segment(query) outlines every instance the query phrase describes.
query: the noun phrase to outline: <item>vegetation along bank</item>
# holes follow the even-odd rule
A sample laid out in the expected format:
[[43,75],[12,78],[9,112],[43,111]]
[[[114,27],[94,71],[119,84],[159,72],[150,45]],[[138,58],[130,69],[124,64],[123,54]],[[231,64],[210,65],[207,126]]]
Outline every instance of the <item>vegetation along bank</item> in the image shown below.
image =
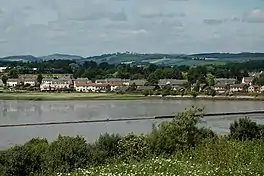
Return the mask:
[[169,175],[224,175],[235,175],[239,176],[244,175],[264,175],[264,147],[264,125],[259,125],[247,118],[242,118],[230,125],[230,133],[226,136],[221,136],[217,135],[209,129],[196,127],[202,117],[202,109],[192,108],[182,113],[180,113],[170,122],[163,122],[160,126],[154,127],[151,133],[144,135],[137,135],[131,134],[124,136],[104,134],[94,143],[90,143],[81,137],[75,137],[59,136],[58,139],[50,143],[45,139],[33,139],[22,145],[15,146],[9,149],[0,152],[0,175],[5,176],[15,175],[26,176],[31,175],[35,176],[70,175],[74,176],[99,175]]

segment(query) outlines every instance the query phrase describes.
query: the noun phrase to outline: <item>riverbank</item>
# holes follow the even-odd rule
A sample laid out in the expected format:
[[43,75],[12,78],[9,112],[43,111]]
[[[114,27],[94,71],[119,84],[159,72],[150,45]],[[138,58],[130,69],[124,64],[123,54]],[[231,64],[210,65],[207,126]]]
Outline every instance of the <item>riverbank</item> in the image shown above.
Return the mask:
[[174,100],[230,100],[253,101],[264,101],[264,96],[256,96],[258,97],[252,96],[241,95],[239,96],[222,96],[218,95],[213,97],[204,95],[199,95],[196,97],[189,95],[180,96],[180,95],[163,97],[160,95],[145,96],[140,94],[127,94],[105,93],[56,93],[34,92],[15,92],[10,93],[4,92],[6,93],[0,93],[0,100],[22,100],[37,101],[41,101],[72,100],[144,100],[149,99],[149,100],[153,99]]
[[60,100],[135,100],[146,99],[146,97],[142,95],[132,94],[124,94],[104,93],[49,93],[36,92],[32,93],[0,93],[0,100],[26,100],[35,101]]

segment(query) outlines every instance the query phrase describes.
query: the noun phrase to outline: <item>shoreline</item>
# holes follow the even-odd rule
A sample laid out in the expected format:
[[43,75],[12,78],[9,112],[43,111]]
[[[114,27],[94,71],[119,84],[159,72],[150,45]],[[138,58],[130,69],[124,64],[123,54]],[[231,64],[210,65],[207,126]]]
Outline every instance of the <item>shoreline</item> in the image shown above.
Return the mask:
[[216,96],[212,97],[212,96],[199,95],[195,98],[189,95],[181,96],[180,95],[176,96],[169,96],[163,97],[159,95],[146,96],[138,94],[126,94],[104,93],[39,93],[33,92],[35,93],[30,93],[26,92],[28,93],[0,93],[0,100],[14,100],[37,101],[71,101],[94,100],[212,100],[219,101],[224,100],[235,101],[239,100],[240,101],[264,101],[264,96],[257,96],[259,97],[251,96]]

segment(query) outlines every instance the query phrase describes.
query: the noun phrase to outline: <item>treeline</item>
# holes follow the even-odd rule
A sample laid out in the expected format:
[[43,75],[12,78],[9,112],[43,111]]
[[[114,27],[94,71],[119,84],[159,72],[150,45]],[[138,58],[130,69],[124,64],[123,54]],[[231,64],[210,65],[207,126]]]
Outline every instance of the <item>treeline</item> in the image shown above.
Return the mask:
[[[82,63],[78,63],[73,60],[48,60],[50,61],[36,62],[31,62],[27,63],[23,62],[0,62],[0,66],[7,66],[15,69],[18,74],[24,74],[33,73],[37,74],[50,73],[72,74],[76,77],[86,77],[90,79],[97,79],[113,77],[117,78],[130,79],[146,79],[152,72],[155,76],[160,79],[180,79],[187,78],[187,72],[190,79],[195,79],[200,77],[201,81],[206,74],[210,73],[216,78],[236,78],[239,80],[241,80],[243,76],[248,76],[248,72],[262,70],[264,67],[264,60],[251,60],[243,62],[231,62],[224,65],[209,65],[193,67],[187,66],[176,66],[172,67],[168,66],[159,66],[152,64],[146,66],[128,65],[118,64],[120,65],[109,64],[105,62],[99,63],[92,61],[86,61]],[[38,68],[35,70],[32,68]]]
[[[33,139],[23,145],[19,145],[0,152],[0,175],[5,176],[17,175],[22,176],[31,176],[51,175],[54,173],[61,173],[70,172],[78,168],[84,168],[113,163],[125,162],[128,163],[147,159],[159,156],[168,157],[178,153],[189,153],[204,145],[204,141],[211,140],[215,145],[222,137],[218,136],[209,129],[196,127],[202,116],[202,110],[197,108],[193,108],[189,110],[179,114],[170,122],[164,122],[157,127],[153,127],[153,131],[146,135],[136,135],[132,134],[122,137],[118,135],[110,135],[106,134],[101,136],[95,143],[87,143],[83,137],[67,137],[59,136],[58,139],[50,143],[45,139]],[[264,139],[263,126],[258,125],[246,118],[234,122],[230,127],[230,134],[223,138],[227,141],[236,140],[244,141],[245,140],[255,140]]]

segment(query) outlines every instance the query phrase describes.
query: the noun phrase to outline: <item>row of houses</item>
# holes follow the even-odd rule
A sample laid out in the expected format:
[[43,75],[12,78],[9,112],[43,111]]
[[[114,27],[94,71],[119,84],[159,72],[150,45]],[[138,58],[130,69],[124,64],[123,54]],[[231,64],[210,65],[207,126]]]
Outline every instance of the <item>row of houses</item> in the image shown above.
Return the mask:
[[[130,86],[135,85],[138,90],[151,89],[155,88],[152,86],[145,86],[147,81],[143,79],[138,80],[120,79],[116,78],[106,79],[100,79],[93,81],[86,78],[81,78],[73,79],[71,75],[51,75],[46,76],[42,79],[42,83],[39,85],[41,91],[47,91],[64,90],[73,89],[78,92],[99,92],[112,91],[124,89],[124,90]],[[259,86],[253,85],[253,81],[254,77],[243,77],[241,84],[236,84],[238,80],[231,78],[233,79],[219,78],[215,79],[215,85],[210,88],[212,88],[219,93],[223,93],[227,91],[234,92],[243,92],[241,91],[250,92],[264,92],[264,86]],[[37,75],[20,75],[18,79],[8,79],[7,86],[14,87],[20,84],[35,86],[37,85]],[[184,84],[186,84],[188,80],[166,79],[159,79],[158,85],[161,89],[168,85],[174,90],[178,90],[184,88]],[[200,85],[200,91],[202,86],[204,85]],[[193,84],[192,88],[195,86]]]
[[[6,84],[7,84],[8,87],[15,87],[19,85],[26,85],[34,87],[38,85],[37,78],[38,76],[34,74],[25,74],[21,75],[18,75],[20,76],[16,79],[8,79]],[[43,75],[43,77],[42,84],[47,82],[51,82],[53,80],[58,80],[53,82],[52,86],[53,85],[57,83],[56,82],[59,84],[60,81],[66,79],[68,80],[72,80],[73,77],[72,74],[56,74],[52,75]]]
[[231,92],[253,92],[257,93],[264,92],[264,86],[255,85],[253,84],[254,76],[250,76],[252,77],[243,77],[242,82],[239,84],[235,84],[235,82],[231,83],[232,82],[226,83],[218,83],[214,85],[214,90],[215,90],[219,93],[223,93],[228,91]]
[[220,93],[224,93],[228,91],[231,92],[252,92],[259,93],[264,92],[264,86],[253,85],[241,84],[225,85],[227,84],[218,84],[214,86],[214,90],[216,90],[216,92]]

